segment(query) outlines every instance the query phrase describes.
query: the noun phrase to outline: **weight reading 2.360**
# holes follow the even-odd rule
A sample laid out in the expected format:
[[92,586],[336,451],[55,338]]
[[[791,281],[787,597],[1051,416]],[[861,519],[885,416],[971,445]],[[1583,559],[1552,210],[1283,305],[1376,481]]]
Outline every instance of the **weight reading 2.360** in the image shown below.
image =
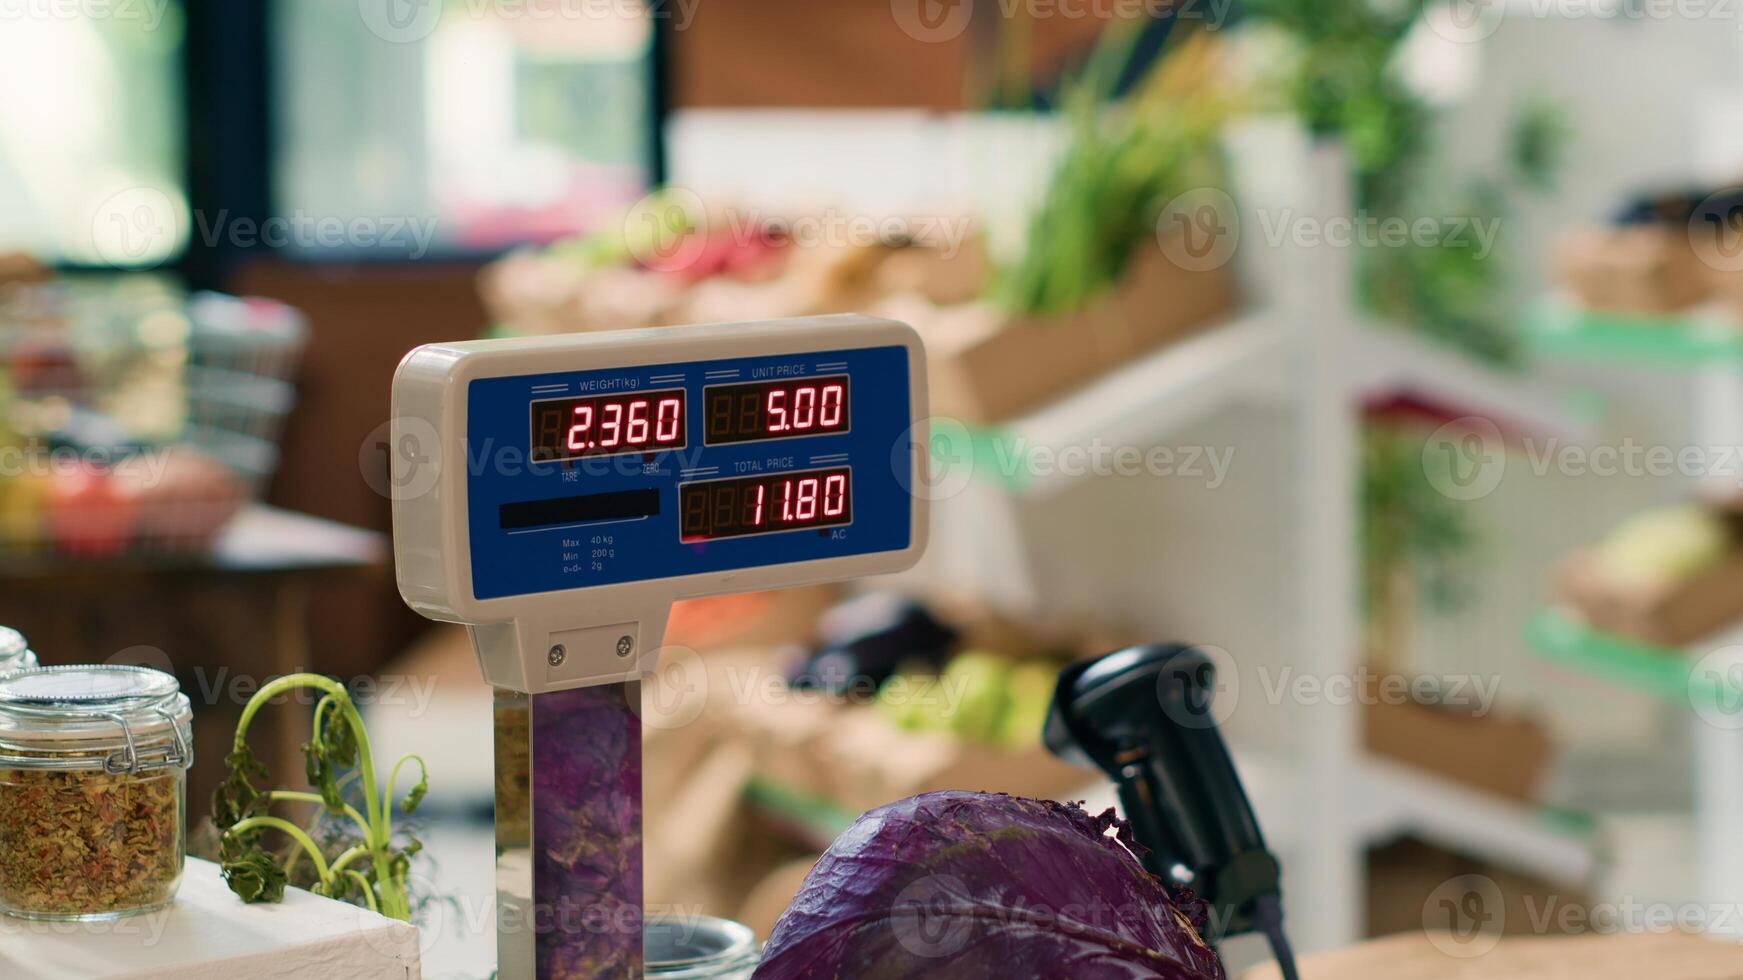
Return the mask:
[[685,448],[685,391],[675,390],[534,401],[531,406],[531,459],[541,462]]

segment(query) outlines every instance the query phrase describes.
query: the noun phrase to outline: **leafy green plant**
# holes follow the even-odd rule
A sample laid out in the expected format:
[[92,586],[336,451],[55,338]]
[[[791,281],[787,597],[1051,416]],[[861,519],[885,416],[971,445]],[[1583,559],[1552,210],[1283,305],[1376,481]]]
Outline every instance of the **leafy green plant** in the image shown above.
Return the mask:
[[[411,859],[422,849],[415,837],[397,842],[394,828],[395,792],[403,767],[415,762],[420,778],[397,802],[400,812],[412,814],[427,794],[427,771],[423,758],[409,754],[395,761],[385,783],[380,783],[365,724],[347,690],[333,679],[313,674],[294,674],[279,678],[263,686],[243,709],[227,760],[228,775],[213,795],[213,821],[220,834],[219,848],[223,875],[231,890],[246,902],[279,902],[286,886],[300,875],[314,893],[363,905],[391,918],[410,920],[413,905],[407,887]],[[302,746],[307,782],[314,791],[258,790],[254,781],[269,775],[247,742],[247,731],[260,710],[274,699],[298,689],[312,689],[322,695],[314,708],[311,739]],[[329,860],[329,849],[315,839],[323,817],[348,822],[357,834],[342,837],[355,842]],[[319,806],[316,822],[304,827],[268,812],[273,804]],[[291,843],[286,855],[268,850],[263,841],[268,832],[283,834]],[[304,858],[310,863],[306,871],[299,867]]]
[[1405,654],[1410,614],[1420,604],[1433,611],[1452,611],[1462,606],[1469,598],[1469,573],[1478,538],[1468,508],[1437,490],[1426,469],[1437,461],[1433,454],[1424,455],[1425,431],[1388,424],[1370,424],[1363,431],[1361,481],[1362,585],[1370,636],[1369,659],[1396,664]]
[[[1396,66],[1400,49],[1429,4],[1423,0],[1380,5],[1364,0],[1246,0],[1245,11],[1254,19],[1282,31],[1298,47],[1282,82],[1288,101],[1313,133],[1341,140],[1354,170],[1357,208],[1372,218],[1416,220],[1456,215],[1471,221],[1496,221],[1515,211],[1509,185],[1536,193],[1550,189],[1568,131],[1557,107],[1542,99],[1526,99],[1515,110],[1508,135],[1508,156],[1495,173],[1476,178],[1463,187],[1447,187],[1427,174],[1435,110],[1407,86]],[[1363,298],[1374,312],[1460,348],[1485,361],[1504,364],[1517,360],[1518,348],[1508,300],[1505,255],[1479,250],[1467,235],[1447,235],[1430,244],[1415,240],[1363,249],[1359,277]]]
[[1104,36],[1082,73],[1065,85],[1060,101],[1068,134],[1067,143],[1028,226],[1020,255],[993,278],[990,299],[1005,310],[1030,315],[1060,315],[1079,311],[1117,282],[1138,247],[1155,238],[1157,216],[1172,197],[1195,187],[1222,184],[1216,137],[1239,100],[1217,86],[1217,42],[1201,32],[1177,47],[1154,68],[1138,91],[1114,102],[1113,93],[1132,57],[1135,31],[1115,28]]

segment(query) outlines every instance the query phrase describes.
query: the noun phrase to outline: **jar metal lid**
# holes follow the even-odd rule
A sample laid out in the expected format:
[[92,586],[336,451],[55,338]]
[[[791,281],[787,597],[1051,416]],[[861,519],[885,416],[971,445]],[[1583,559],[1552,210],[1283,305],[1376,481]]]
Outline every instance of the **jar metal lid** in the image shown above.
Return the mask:
[[73,665],[27,669],[0,677],[0,764],[64,770],[101,769],[117,774],[190,765],[191,706],[173,675],[148,668],[122,665]]
[[647,920],[644,926],[645,973],[647,977],[668,980],[722,980],[746,976],[760,958],[760,951],[752,930],[738,922],[706,916],[687,917],[682,920],[667,916],[656,916]]
[[23,635],[16,630],[8,627],[0,626],[0,673],[36,666],[36,659]]
[[103,664],[47,667],[19,673],[0,679],[0,711],[11,706],[56,707],[72,712],[99,713],[137,708],[143,702],[169,699],[180,693],[179,683],[168,673],[145,667]]

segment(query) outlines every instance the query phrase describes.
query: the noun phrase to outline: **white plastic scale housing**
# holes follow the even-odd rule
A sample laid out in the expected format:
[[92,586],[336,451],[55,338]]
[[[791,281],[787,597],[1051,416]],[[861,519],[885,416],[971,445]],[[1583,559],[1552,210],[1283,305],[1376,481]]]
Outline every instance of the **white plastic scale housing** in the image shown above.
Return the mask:
[[[414,349],[397,368],[392,391],[393,536],[398,587],[404,601],[425,617],[469,626],[487,683],[531,694],[638,679],[655,670],[671,603],[678,599],[812,584],[901,571],[912,566],[925,548],[928,531],[924,494],[910,493],[911,535],[904,549],[694,574],[679,573],[649,580],[484,599],[475,597],[468,511],[468,389],[474,380],[705,362],[767,356],[806,355],[870,348],[905,347],[910,397],[907,488],[922,487],[926,443],[927,391],[923,349],[917,334],[903,323],[859,316],[827,317],[439,344]],[[899,466],[900,453],[858,465]]]

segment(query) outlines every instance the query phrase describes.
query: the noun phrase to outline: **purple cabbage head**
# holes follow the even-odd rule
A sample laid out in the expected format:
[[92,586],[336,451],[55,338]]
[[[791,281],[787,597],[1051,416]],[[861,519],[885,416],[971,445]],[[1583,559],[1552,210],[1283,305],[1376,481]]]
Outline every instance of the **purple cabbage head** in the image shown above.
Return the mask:
[[939,791],[874,809],[858,820],[817,863],[774,930],[754,980],[897,980],[921,977],[1011,979],[1066,976],[1075,980],[1223,980],[1225,974],[1217,957],[1159,880],[1146,872],[1133,854],[1129,832],[1110,811],[1094,818],[1078,806],[980,793]]

